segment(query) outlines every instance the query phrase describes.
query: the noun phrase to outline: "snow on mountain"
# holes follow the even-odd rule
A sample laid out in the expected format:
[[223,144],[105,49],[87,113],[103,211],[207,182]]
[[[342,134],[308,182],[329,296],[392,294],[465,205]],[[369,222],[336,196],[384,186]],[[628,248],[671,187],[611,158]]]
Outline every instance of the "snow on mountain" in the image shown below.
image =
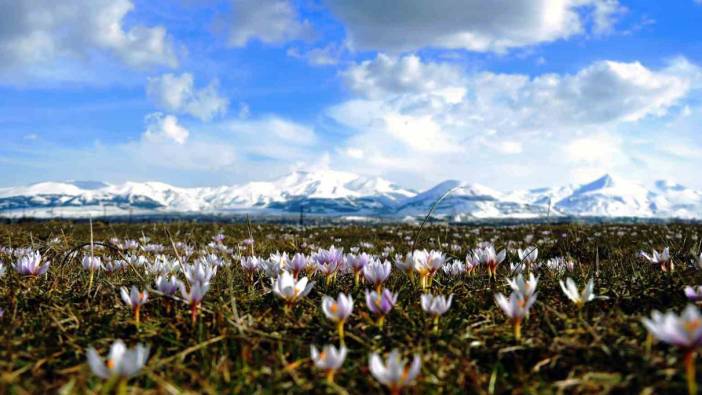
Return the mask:
[[702,218],[702,192],[664,180],[656,181],[651,188],[607,175],[585,184],[507,192],[501,192],[482,185],[448,180],[420,193],[404,188],[382,178],[361,176],[347,172],[325,170],[313,172],[298,171],[274,180],[250,182],[242,185],[199,188],[181,188],[158,182],[129,182],[117,185],[86,181],[46,182],[20,187],[0,188],[0,216],[75,217],[91,215],[125,215],[131,213],[146,215],[170,213],[208,213],[225,214],[234,212],[288,214],[303,210],[307,213],[344,216],[344,218],[378,216],[402,219],[423,217],[442,196],[447,195],[436,206],[432,215],[458,221],[465,221],[478,218],[529,218],[549,216],[612,217],[655,217]]

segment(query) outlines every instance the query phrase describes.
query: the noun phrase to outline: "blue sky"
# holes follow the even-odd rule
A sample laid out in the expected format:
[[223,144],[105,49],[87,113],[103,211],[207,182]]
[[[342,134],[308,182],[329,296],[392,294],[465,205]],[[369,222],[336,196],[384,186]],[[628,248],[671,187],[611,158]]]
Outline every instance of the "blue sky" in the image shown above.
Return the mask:
[[75,0],[69,1],[23,0],[0,3],[0,144],[0,185],[7,186],[49,180],[86,179],[112,182],[157,180],[184,186],[220,185],[275,178],[296,169],[329,168],[385,177],[418,189],[452,178],[508,189],[586,182],[606,172],[648,184],[662,177],[702,189],[702,181],[696,175],[702,153],[702,28],[702,5],[699,1],[535,0],[383,0],[251,0],[203,1]]

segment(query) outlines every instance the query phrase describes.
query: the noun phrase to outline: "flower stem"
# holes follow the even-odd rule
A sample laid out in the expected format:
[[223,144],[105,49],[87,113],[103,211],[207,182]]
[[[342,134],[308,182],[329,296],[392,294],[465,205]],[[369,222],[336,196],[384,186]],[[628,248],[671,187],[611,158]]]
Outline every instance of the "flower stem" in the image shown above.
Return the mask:
[[434,318],[433,323],[433,330],[434,334],[437,334],[439,330],[439,317],[437,314]]
[[336,370],[330,369],[327,371],[326,378],[327,383],[332,384],[334,383],[334,379],[335,371]]
[[383,329],[385,317],[384,315],[381,315],[378,320],[378,327],[381,331]]
[[514,334],[515,338],[517,341],[521,341],[521,320],[519,319],[514,321]]
[[695,375],[695,350],[690,350],[685,353],[684,357],[684,361],[687,379],[688,391],[689,395],[693,395],[697,394],[697,385]]
[[137,305],[135,308],[135,318],[137,330],[139,328],[140,324],[140,305]]
[[337,329],[340,339],[340,341],[341,345],[345,345],[344,336],[344,322],[345,321],[341,320],[337,322]]

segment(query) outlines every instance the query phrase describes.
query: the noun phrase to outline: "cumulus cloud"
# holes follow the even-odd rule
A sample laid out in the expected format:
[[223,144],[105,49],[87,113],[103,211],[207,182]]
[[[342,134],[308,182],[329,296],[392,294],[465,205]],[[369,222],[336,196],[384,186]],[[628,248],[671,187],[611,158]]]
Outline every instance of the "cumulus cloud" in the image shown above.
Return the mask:
[[211,82],[208,86],[198,89],[194,86],[194,79],[191,73],[183,73],[179,75],[169,73],[156,77],[148,78],[147,95],[155,104],[166,111],[189,114],[204,121],[209,121],[215,116],[225,113],[229,103],[228,99],[220,95],[216,81]]
[[427,47],[503,52],[510,49],[564,39],[589,32],[602,33],[611,30],[617,16],[623,9],[616,0],[495,0],[491,1],[477,0],[436,0],[432,1],[418,0],[392,0],[388,1],[366,0],[327,0],[328,7],[345,23],[351,47],[361,50],[378,50],[388,52],[409,51]]
[[336,65],[338,62],[344,49],[334,44],[330,44],[320,48],[313,48],[307,51],[303,51],[297,48],[289,48],[286,52],[287,55],[293,58],[304,60],[309,64],[313,66],[329,66]]
[[143,134],[144,139],[151,142],[174,142],[181,145],[186,142],[190,133],[186,128],[179,124],[177,118],[172,115],[165,115],[161,113],[153,113],[146,116],[146,129]]
[[267,44],[279,44],[289,41],[310,38],[314,32],[308,20],[301,20],[292,3],[287,0],[233,0],[233,12],[231,18],[227,23],[229,24],[229,44],[234,47],[244,47],[252,40],[258,40]]
[[[699,67],[683,59],[675,59],[665,67],[653,69],[636,62],[597,61],[571,74],[548,73],[534,76],[512,73],[468,72],[453,64],[425,62],[415,55],[396,57],[381,54],[374,59],[355,64],[343,73],[344,81],[356,97],[329,108],[326,114],[352,135],[338,151],[348,166],[359,166],[356,153],[364,152],[363,169],[372,172],[384,169],[407,179],[421,175],[457,177],[456,172],[481,169],[480,177],[504,177],[498,171],[509,171],[511,175],[550,171],[546,163],[565,163],[561,170],[580,180],[586,175],[610,168],[624,168],[629,161],[624,145],[617,137],[620,130],[630,130],[633,136],[642,125],[678,115],[692,93],[700,89],[697,79]],[[530,163],[528,170],[523,167],[523,163]]]
[[172,40],[164,27],[133,24],[126,26],[124,19],[134,8],[134,4],[128,0],[80,0],[74,1],[29,0],[25,1],[0,1],[0,68],[19,68],[30,65],[49,65],[61,59],[80,60],[90,59],[100,53],[115,57],[128,66],[139,68],[151,66],[166,66],[175,67],[178,63]]

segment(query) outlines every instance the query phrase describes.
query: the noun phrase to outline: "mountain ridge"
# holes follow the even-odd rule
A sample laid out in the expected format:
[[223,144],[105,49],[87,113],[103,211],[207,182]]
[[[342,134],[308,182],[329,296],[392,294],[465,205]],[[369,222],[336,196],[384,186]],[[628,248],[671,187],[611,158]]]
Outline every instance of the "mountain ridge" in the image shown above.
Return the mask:
[[423,217],[434,207],[433,215],[456,221],[496,218],[536,218],[550,216],[670,218],[702,219],[702,192],[665,180],[656,180],[651,188],[606,174],[589,183],[501,192],[482,185],[449,179],[421,192],[403,187],[383,178],[333,170],[323,170],[314,172],[296,171],[271,181],[253,181],[241,185],[183,188],[156,181],[113,184],[97,181],[42,182],[23,186],[0,188],[0,217],[81,217],[105,215],[154,215],[184,213],[223,214],[241,213],[254,214],[288,214],[301,212],[331,216],[382,217],[402,219]]

